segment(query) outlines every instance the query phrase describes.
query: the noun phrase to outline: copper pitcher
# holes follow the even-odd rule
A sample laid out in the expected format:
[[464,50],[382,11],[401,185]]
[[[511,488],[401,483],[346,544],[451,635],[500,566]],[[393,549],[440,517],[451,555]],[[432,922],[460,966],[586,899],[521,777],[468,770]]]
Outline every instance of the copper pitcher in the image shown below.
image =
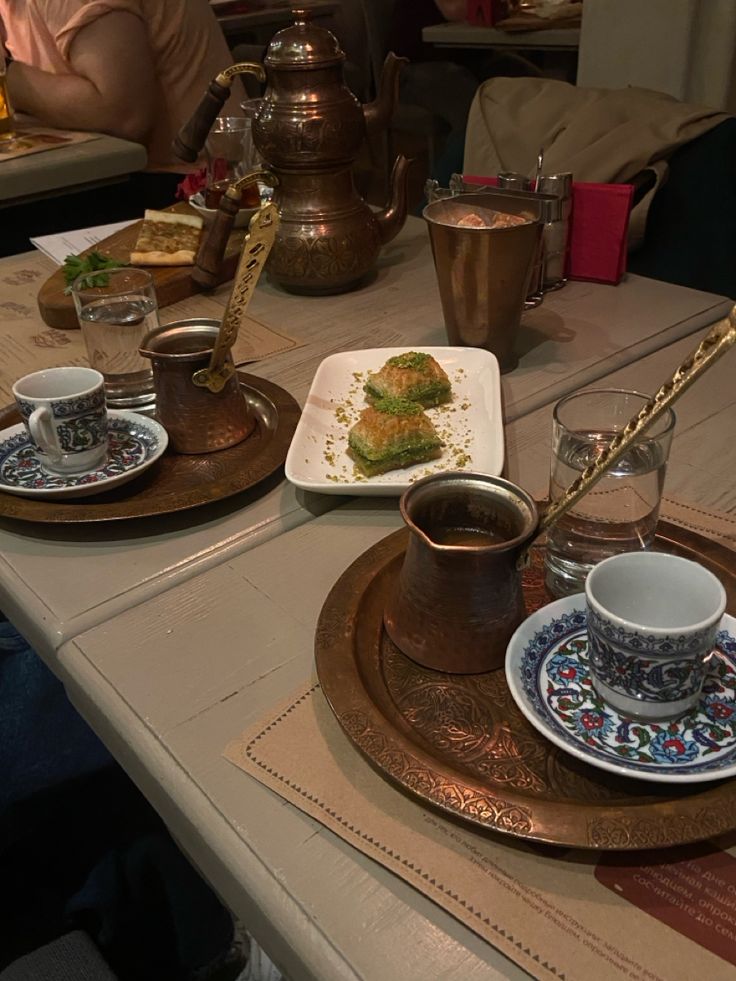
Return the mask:
[[217,394],[192,383],[193,374],[208,367],[220,329],[220,322],[209,319],[192,319],[178,321],[156,328],[144,338],[139,354],[152,360],[157,417],[168,433],[170,444],[176,452],[186,454],[203,454],[227,448],[240,442],[252,432],[255,424],[233,368],[233,373]]
[[426,667],[449,673],[481,673],[503,666],[508,640],[525,615],[519,559],[538,528],[538,512],[533,498],[525,491],[507,480],[482,474],[457,472],[432,475],[414,483],[401,497],[401,514],[411,533],[398,585],[383,614],[388,636],[404,654]]

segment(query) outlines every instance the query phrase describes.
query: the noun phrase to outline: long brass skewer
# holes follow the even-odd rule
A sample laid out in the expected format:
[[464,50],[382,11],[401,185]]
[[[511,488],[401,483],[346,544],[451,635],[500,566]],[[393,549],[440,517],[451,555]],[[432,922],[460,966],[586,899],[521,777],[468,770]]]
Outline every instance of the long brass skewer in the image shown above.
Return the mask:
[[663,384],[646,404],[611,441],[601,452],[597,459],[582,472],[556,502],[550,504],[540,519],[538,530],[539,535],[551,526],[597,483],[625,454],[636,440],[664,414],[691,385],[736,343],[736,305],[726,318],[716,323],[698,346],[680,365],[669,380]]

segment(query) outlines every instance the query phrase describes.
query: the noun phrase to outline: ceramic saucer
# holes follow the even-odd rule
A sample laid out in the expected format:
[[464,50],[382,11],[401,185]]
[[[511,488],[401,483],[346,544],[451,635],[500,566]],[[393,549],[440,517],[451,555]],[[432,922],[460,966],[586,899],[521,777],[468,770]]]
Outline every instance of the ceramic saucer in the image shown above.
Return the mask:
[[694,783],[721,779],[736,774],[736,619],[726,615],[717,638],[717,649],[710,658],[709,667],[700,702],[691,713],[670,723],[643,723],[623,716],[600,700],[590,680],[584,593],[555,601],[531,615],[515,632],[506,651],[506,677],[512,696],[525,717],[543,735],[565,751],[598,768],[636,779],[660,782]]
[[167,431],[154,420],[129,411],[108,410],[109,449],[107,462],[98,469],[74,475],[57,475],[44,470],[24,426],[20,423],[0,432],[0,491],[28,497],[57,499],[86,497],[104,492],[133,479],[150,467],[164,452],[168,443]]

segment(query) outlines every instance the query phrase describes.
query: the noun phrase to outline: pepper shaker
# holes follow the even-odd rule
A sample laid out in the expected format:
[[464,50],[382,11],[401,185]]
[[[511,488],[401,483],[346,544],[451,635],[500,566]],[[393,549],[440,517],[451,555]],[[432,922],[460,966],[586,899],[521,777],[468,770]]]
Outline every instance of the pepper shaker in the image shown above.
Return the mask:
[[546,194],[552,194],[561,199],[561,216],[558,220],[545,223],[543,236],[545,256],[544,271],[544,290],[561,288],[567,281],[572,208],[572,189],[573,177],[571,172],[539,176],[537,190]]

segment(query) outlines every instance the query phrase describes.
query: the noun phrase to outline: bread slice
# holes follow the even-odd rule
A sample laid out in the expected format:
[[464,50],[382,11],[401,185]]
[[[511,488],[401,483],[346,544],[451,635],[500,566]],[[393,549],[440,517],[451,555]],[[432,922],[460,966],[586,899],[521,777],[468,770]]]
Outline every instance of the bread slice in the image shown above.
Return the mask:
[[167,211],[146,210],[135,245],[130,256],[130,263],[136,265],[148,265],[169,266],[193,264],[198,250],[204,220],[199,216]]

